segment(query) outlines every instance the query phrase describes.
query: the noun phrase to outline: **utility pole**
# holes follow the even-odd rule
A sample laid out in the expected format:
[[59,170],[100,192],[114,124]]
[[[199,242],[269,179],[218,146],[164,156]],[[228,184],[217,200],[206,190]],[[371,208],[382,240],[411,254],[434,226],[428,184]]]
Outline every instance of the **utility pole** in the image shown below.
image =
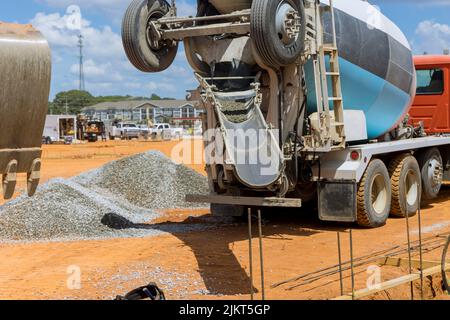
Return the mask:
[[81,91],[85,91],[85,84],[84,73],[84,69],[83,62],[84,64],[83,47],[84,47],[83,42],[83,37],[80,33],[79,38],[78,44],[79,50],[79,90]]

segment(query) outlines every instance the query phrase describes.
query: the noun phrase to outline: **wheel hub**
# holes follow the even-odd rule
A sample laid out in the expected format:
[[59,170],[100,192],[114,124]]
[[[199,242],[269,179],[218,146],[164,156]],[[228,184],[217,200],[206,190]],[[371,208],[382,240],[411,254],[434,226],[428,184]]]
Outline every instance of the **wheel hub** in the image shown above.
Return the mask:
[[372,206],[374,210],[377,215],[381,215],[385,209],[388,195],[387,192],[385,183],[384,178],[382,175],[378,174],[373,178],[371,188],[371,196]]
[[418,179],[414,171],[410,170],[407,174],[405,183],[406,191],[406,199],[407,203],[409,206],[413,206],[416,204],[419,194],[419,184]]
[[433,160],[430,161],[430,165],[429,176],[431,176],[430,179],[433,185],[433,187],[439,186],[442,180],[442,169],[440,164],[439,161],[433,159]]
[[276,29],[278,33],[280,40],[285,44],[289,44],[296,41],[299,36],[301,28],[301,18],[298,10],[294,9],[290,4],[286,2],[282,2],[278,8],[276,18]]
[[163,44],[161,42],[161,35],[157,27],[153,21],[149,21],[146,34],[147,40],[148,45],[154,50],[159,50],[161,49]]

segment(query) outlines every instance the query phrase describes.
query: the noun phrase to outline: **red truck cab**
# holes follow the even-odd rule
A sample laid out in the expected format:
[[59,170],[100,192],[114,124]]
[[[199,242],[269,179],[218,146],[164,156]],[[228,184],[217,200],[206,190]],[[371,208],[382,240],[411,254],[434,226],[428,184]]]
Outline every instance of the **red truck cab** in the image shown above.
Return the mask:
[[412,123],[416,125],[422,120],[427,134],[444,133],[450,133],[450,112],[449,108],[450,98],[449,90],[450,78],[450,56],[442,55],[425,55],[414,57],[414,61],[417,72],[417,92],[411,108],[409,112]]

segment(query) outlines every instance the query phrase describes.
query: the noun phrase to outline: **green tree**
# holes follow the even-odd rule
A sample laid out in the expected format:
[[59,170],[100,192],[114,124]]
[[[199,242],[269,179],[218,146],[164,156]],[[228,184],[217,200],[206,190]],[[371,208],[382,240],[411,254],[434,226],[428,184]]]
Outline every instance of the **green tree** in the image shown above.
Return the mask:
[[[148,100],[148,97],[134,97],[129,95],[99,96],[96,97],[87,91],[71,90],[58,93],[55,97],[53,101],[49,103],[48,114],[67,114],[76,115],[81,113],[82,108],[96,104],[106,102],[115,102],[131,100],[134,101]],[[149,100],[175,100],[172,98],[163,98],[156,94],[152,94]]]
[[175,100],[174,98],[166,97],[160,97],[160,96],[156,94],[152,94],[150,98],[150,100]]
[[61,92],[56,95],[53,101],[52,111],[56,111],[61,114],[61,113],[66,114],[64,113],[71,114],[79,114],[84,107],[91,105],[95,103],[95,99],[88,91],[70,90],[72,91]]
[[162,100],[160,96],[156,94],[152,94],[150,98],[150,100]]

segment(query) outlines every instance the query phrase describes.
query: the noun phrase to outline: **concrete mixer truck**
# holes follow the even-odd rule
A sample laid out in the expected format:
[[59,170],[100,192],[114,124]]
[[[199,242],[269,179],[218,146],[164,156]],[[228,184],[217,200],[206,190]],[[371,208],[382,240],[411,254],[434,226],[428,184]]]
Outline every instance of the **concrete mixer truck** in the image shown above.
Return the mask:
[[365,0],[198,0],[196,17],[178,17],[175,0],[169,3],[164,0],[133,0],[125,14],[122,29],[124,48],[131,63],[142,72],[159,72],[168,68],[175,59],[180,41],[200,87],[190,95],[198,99],[206,111],[203,121],[205,136],[205,158],[211,193],[207,195],[187,195],[187,201],[211,203],[211,213],[218,215],[240,216],[250,207],[299,207],[307,201],[317,201],[319,218],[324,221],[355,222],[364,227],[378,227],[384,225],[390,215],[405,217],[415,214],[422,199],[434,199],[440,190],[444,172],[448,168],[450,137],[448,131],[437,134],[424,131],[423,120],[413,124],[407,115],[416,92],[416,76],[411,49],[406,38],[397,26]]
[[47,42],[38,31],[30,25],[20,25],[0,22],[0,121],[0,172],[2,179],[3,198],[9,199],[13,196],[16,185],[16,178],[18,173],[23,173],[27,175],[27,191],[30,196],[34,194],[40,180],[41,156],[41,142],[48,105],[51,71],[51,53]]

